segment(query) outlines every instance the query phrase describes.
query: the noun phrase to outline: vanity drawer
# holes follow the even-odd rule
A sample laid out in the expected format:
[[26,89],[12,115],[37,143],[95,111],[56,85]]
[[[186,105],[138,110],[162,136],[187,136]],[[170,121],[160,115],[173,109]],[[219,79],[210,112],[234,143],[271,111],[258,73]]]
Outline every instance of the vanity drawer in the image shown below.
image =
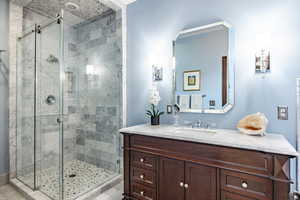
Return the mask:
[[156,200],[156,190],[152,188],[148,187],[145,186],[140,184],[134,183],[132,183],[131,190],[132,196],[138,200]]
[[237,193],[244,196],[250,197],[254,199],[265,200],[272,200],[273,187],[272,186],[272,181],[268,179],[246,174],[231,171],[227,170],[221,170],[221,189],[230,192]]
[[227,191],[222,191],[221,196],[221,200],[260,200],[255,198],[250,198],[242,196],[232,193],[226,192]]
[[156,185],[156,175],[153,171],[142,169],[143,168],[132,167],[131,174],[132,181],[139,183],[141,183],[147,185],[151,187],[155,187]]
[[160,138],[147,136],[135,135],[130,136],[130,145],[132,149],[136,151],[140,151],[152,153],[159,156],[167,157],[177,159],[188,160],[192,161],[196,163],[208,165],[216,167],[220,167],[228,169],[237,170],[247,173],[264,175],[268,176],[272,176],[273,168],[273,164],[272,155],[261,152],[234,148],[225,147],[213,145],[198,143],[177,140]]
[[139,167],[147,169],[155,170],[156,168],[156,157],[153,156],[149,154],[133,151],[132,150],[131,162],[133,166]]

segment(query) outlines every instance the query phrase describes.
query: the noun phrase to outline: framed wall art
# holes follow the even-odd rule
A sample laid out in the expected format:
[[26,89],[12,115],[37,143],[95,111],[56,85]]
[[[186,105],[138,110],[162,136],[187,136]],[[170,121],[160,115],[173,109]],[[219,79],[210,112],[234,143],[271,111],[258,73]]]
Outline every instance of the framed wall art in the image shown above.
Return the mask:
[[201,85],[201,71],[199,70],[194,70],[192,71],[184,71],[183,74],[183,90],[186,91],[200,91]]

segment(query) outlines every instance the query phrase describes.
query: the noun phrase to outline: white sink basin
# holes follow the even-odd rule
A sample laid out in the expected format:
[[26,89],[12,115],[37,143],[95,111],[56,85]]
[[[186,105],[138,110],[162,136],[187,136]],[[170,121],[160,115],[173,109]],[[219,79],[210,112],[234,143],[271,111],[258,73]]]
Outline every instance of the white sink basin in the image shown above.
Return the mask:
[[179,127],[181,128],[178,128],[174,131],[178,133],[179,132],[184,132],[182,133],[187,132],[192,132],[196,133],[194,132],[201,133],[210,133],[214,134],[218,132],[217,131],[213,129],[196,128],[183,127]]

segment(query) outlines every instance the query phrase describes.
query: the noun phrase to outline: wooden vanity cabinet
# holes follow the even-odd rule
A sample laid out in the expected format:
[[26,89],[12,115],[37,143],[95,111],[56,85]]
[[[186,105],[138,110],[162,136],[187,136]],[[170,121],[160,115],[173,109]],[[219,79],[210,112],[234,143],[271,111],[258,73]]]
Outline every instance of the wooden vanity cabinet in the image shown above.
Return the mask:
[[123,200],[288,200],[290,184],[289,160],[292,156],[279,155],[241,149],[205,144],[154,137],[124,133],[124,196]]

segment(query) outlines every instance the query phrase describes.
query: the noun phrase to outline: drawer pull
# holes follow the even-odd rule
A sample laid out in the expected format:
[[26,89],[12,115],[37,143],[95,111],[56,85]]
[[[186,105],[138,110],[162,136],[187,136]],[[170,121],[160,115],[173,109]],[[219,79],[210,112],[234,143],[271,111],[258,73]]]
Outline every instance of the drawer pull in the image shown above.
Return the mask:
[[140,158],[140,162],[143,163],[144,161],[144,159],[142,158]]
[[186,189],[190,186],[188,184],[184,184],[184,186]]
[[179,187],[184,187],[184,183],[182,182],[181,181],[179,185],[181,186]]
[[140,176],[140,179],[144,179],[144,175],[142,173]]
[[248,186],[247,182],[245,182],[243,181],[241,186],[243,187],[241,188],[247,189],[248,187]]
[[144,196],[144,191],[141,191],[140,194],[142,196]]

